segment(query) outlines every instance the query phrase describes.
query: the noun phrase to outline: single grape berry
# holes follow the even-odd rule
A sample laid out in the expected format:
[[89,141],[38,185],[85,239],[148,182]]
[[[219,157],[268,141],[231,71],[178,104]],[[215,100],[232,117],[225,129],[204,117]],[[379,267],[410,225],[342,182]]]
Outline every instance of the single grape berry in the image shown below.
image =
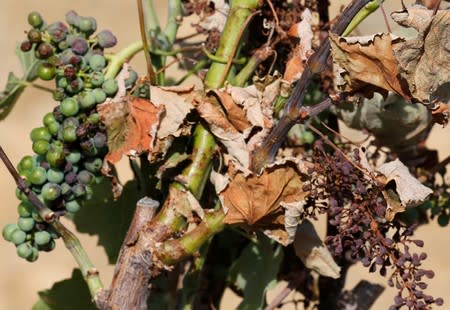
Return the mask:
[[28,40],[32,43],[40,43],[42,39],[41,32],[39,30],[35,29],[31,29],[27,34]]
[[[49,252],[53,250],[55,248],[55,244],[56,245],[54,240],[52,239],[46,244],[42,245],[38,245],[38,249],[41,251]],[[53,239],[53,236],[52,237]]]
[[43,119],[43,123],[46,127],[47,126],[52,123],[56,122],[56,120],[53,113],[52,112],[48,112],[48,113],[44,115]]
[[27,261],[32,262],[36,261],[37,260],[39,256],[39,252],[37,248],[33,247],[32,248],[32,254],[28,257],[26,259]]
[[51,239],[51,234],[46,231],[38,231],[34,233],[34,241],[35,241],[37,245],[41,246],[49,243]]
[[59,167],[63,165],[65,161],[65,157],[63,149],[57,148],[51,145],[50,145],[49,149],[46,155],[46,159],[48,163],[49,163],[51,167]]
[[95,124],[99,123],[100,119],[100,117],[98,113],[93,113],[88,116],[87,122],[91,124]]
[[104,91],[106,95],[111,96],[115,95],[118,89],[118,85],[116,80],[112,79],[106,79],[103,84],[102,86],[102,90]]
[[98,158],[94,158],[85,161],[84,164],[85,169],[93,173],[97,173],[101,170],[103,162],[102,159]]
[[95,32],[95,31],[97,27],[96,21],[94,18],[90,17],[81,17],[79,20],[78,26],[80,30],[80,31],[84,32],[88,34]]
[[66,156],[66,160],[71,163],[74,164],[78,163],[80,161],[81,157],[81,153],[75,150],[73,150],[68,154]]
[[60,124],[58,122],[54,122],[54,123],[49,124],[47,127],[51,135],[56,136],[60,127]]
[[84,87],[84,83],[82,79],[80,78],[76,78],[76,79],[71,81],[68,86],[67,85],[66,91],[72,94],[75,94],[81,91]]
[[36,165],[36,163],[32,156],[26,156],[22,158],[18,165],[18,170],[20,174],[21,174],[26,171],[31,171]]
[[113,35],[111,31],[107,30],[103,30],[97,34],[97,37],[99,45],[104,48],[108,48],[112,47],[116,45],[117,41],[116,37]]
[[68,142],[69,143],[73,142],[77,140],[76,127],[70,126],[63,128],[63,138],[64,142]]
[[61,190],[60,186],[54,183],[50,183],[50,182],[44,185],[41,192],[44,199],[44,200],[48,201],[52,201],[58,198],[61,194]]
[[106,146],[107,140],[106,134],[101,132],[97,132],[94,136],[93,138],[94,140],[94,144],[96,148],[100,149]]
[[27,243],[25,243],[18,245],[16,248],[17,255],[22,258],[26,259],[32,255],[33,253],[32,247],[31,245]]
[[92,55],[89,59],[89,64],[90,68],[94,71],[99,71],[106,67],[106,60],[104,56],[100,55]]
[[26,40],[21,43],[20,48],[22,52],[26,52],[30,51],[32,47],[32,43],[28,40]]
[[33,207],[28,201],[21,201],[18,206],[17,209],[19,216],[22,217],[27,218],[25,217],[30,217],[32,213]]
[[26,237],[27,237],[26,233],[20,229],[18,229],[14,231],[11,236],[11,242],[17,245],[24,243],[26,241]]
[[60,61],[61,59],[62,64],[66,64],[66,65],[71,63],[71,59],[75,56],[74,52],[70,49],[66,49],[59,55]]
[[35,153],[39,155],[44,155],[48,152],[49,146],[49,142],[46,140],[38,140],[33,143],[32,148]]
[[77,178],[80,183],[87,185],[93,184],[93,183],[95,180],[95,176],[90,172],[86,170],[83,170],[79,172]]
[[67,97],[69,98],[65,98],[61,103],[60,106],[62,114],[67,117],[76,115],[77,114],[79,110],[79,106],[76,99],[75,99],[71,97]]
[[74,39],[71,45],[72,51],[76,54],[80,55],[84,55],[88,50],[89,47],[87,41],[83,38],[79,38],[81,37]]
[[51,139],[51,135],[46,127],[39,127],[35,128],[31,131],[30,136],[31,140],[34,142],[38,140],[44,140],[48,141]]
[[76,198],[80,198],[86,195],[86,189],[85,185],[78,183],[72,187],[72,192],[75,196]]
[[72,213],[76,213],[81,208],[79,203],[75,200],[70,200],[72,201],[67,201],[65,202],[65,206],[66,210]]
[[34,228],[35,222],[32,217],[28,217],[24,218],[19,218],[18,221],[18,226],[22,231],[27,232],[31,231]]
[[83,109],[89,109],[93,107],[96,103],[96,99],[94,95],[91,91],[86,91],[80,94],[79,93],[78,99],[80,106]]
[[127,79],[125,79],[125,85],[127,88],[131,88],[136,82],[138,78],[138,76],[137,72],[131,69],[129,69],[128,74],[129,74]]
[[43,24],[43,19],[39,12],[33,11],[28,14],[28,18],[27,19],[29,24],[34,28],[40,28]]
[[106,99],[106,94],[102,89],[98,88],[97,88],[93,90],[92,93],[94,96],[96,100],[97,104],[103,103]]
[[67,12],[65,16],[65,19],[69,25],[74,26],[78,26],[79,18],[80,18],[78,14],[75,11],[71,10]]
[[46,28],[46,29],[52,40],[52,41],[57,43],[65,39],[68,32],[68,29],[66,25],[61,22],[56,22],[51,24]]
[[38,58],[45,59],[49,58],[53,53],[53,49],[51,45],[45,42],[41,42],[43,43],[40,43],[37,49],[37,52]]
[[48,63],[43,63],[39,65],[37,70],[37,74],[40,79],[48,81],[48,80],[52,80],[55,76],[56,74],[56,70],[55,66]]
[[19,230],[19,228],[17,224],[8,224],[3,227],[2,234],[3,238],[7,241],[11,241],[12,239],[12,234],[17,230]]

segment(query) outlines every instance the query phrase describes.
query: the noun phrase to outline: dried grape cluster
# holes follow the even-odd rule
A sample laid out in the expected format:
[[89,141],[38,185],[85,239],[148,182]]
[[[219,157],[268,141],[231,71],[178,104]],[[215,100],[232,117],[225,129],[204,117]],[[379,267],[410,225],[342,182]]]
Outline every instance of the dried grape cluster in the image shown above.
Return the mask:
[[[33,143],[32,148],[36,155],[23,157],[17,167],[20,175],[24,177],[30,188],[46,206],[59,215],[77,212],[83,200],[90,199],[93,185],[100,180],[103,158],[107,151],[107,139],[104,127],[96,110],[96,105],[115,95],[118,89],[117,82],[111,78],[105,78],[105,72],[108,62],[104,54],[104,49],[116,45],[116,38],[108,29],[93,35],[97,28],[96,21],[93,17],[82,17],[72,10],[65,15],[68,26],[60,21],[46,25],[39,13],[31,12],[28,17],[29,24],[33,27],[27,34],[27,40],[21,44],[22,52],[34,53],[40,63],[37,69],[37,76],[45,81],[55,79],[57,85],[52,97],[60,104],[51,112],[46,114],[43,119],[43,126],[35,128],[31,131],[30,137]],[[17,224],[7,224],[3,230],[3,237],[16,245],[17,255],[29,261],[36,261],[40,250],[49,251],[53,249],[58,235],[48,224],[44,222],[24,194],[17,190],[17,196],[21,201],[18,207],[19,218]],[[129,79],[125,82],[129,86],[133,85],[137,79],[137,74],[130,71]]]
[[[425,252],[419,254],[411,252],[411,246],[422,247],[424,241],[412,239],[415,226],[407,226],[395,220],[391,222],[385,220],[386,204],[381,193],[381,188],[374,180],[359,167],[359,151],[354,152],[350,162],[349,157],[337,152],[330,156],[321,140],[315,142],[313,157],[313,162],[322,163],[310,172],[315,175],[307,186],[311,193],[311,197],[319,201],[328,201],[327,211],[329,218],[329,223],[333,228],[334,234],[327,236],[326,241],[333,255],[340,257],[347,256],[352,260],[358,260],[372,272],[378,271],[382,276],[386,276],[389,270],[393,271],[388,278],[388,285],[398,289],[398,293],[390,310],[399,309],[405,306],[411,309],[430,309],[432,304],[442,305],[442,298],[434,298],[424,293],[428,285],[422,281],[426,278],[431,279],[434,275],[433,271],[421,268],[422,262],[427,256]],[[318,205],[318,212],[324,212],[324,205]]]

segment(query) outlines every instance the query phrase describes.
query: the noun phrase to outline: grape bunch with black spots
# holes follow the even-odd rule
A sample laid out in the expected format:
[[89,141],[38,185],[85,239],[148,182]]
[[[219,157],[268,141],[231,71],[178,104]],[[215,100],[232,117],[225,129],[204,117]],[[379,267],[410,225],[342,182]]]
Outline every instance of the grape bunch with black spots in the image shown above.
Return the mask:
[[[36,57],[41,60],[37,70],[37,76],[43,80],[55,80],[56,87],[52,96],[59,104],[43,117],[42,125],[33,129],[30,134],[34,155],[23,157],[16,168],[30,188],[46,206],[60,216],[77,212],[80,208],[83,201],[91,198],[93,193],[92,187],[102,179],[101,170],[103,159],[107,152],[107,142],[106,131],[96,110],[96,106],[102,103],[109,97],[113,97],[118,90],[117,82],[112,78],[105,78],[108,62],[103,50],[116,45],[117,39],[108,29],[96,33],[97,25],[95,18],[81,16],[70,10],[66,15],[66,24],[62,22],[55,22],[47,25],[39,13],[33,12],[28,15],[28,22],[33,28],[27,32],[27,38],[21,45],[22,52],[34,52]],[[19,256],[29,261],[36,261],[40,251],[49,251],[53,249],[58,235],[49,224],[45,223],[23,193],[17,190],[19,219],[16,224],[9,224],[4,227],[2,232],[4,239],[13,243]],[[127,88],[132,88],[137,79],[137,73],[130,69],[128,78],[125,82]]]

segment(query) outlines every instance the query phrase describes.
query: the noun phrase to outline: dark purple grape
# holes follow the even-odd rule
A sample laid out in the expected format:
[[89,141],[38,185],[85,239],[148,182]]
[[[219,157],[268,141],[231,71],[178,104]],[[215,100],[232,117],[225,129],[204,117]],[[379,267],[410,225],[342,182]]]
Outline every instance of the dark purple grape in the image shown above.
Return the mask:
[[26,52],[30,51],[32,47],[32,43],[28,40],[26,40],[21,43],[20,48],[22,52]]
[[79,55],[83,55],[87,52],[89,47],[87,42],[85,39],[81,38],[77,38],[71,43],[71,47],[74,53]]
[[50,24],[46,29],[50,36],[52,40],[52,41],[57,43],[60,42],[65,39],[68,32],[68,29],[66,25],[61,22],[57,22]]
[[39,58],[44,59],[45,59],[49,57],[53,54],[53,47],[49,44],[45,42],[41,42],[43,43],[40,43],[37,49],[37,51]]
[[114,46],[117,44],[117,40],[115,36],[113,35],[111,31],[107,30],[103,30],[97,34],[97,37],[99,45],[103,48],[109,48]]

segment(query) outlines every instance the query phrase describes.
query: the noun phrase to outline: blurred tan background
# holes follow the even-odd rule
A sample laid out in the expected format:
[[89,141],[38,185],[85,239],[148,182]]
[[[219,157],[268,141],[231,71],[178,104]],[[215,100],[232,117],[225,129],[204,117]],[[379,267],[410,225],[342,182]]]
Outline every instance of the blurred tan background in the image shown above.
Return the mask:
[[[110,29],[118,36],[119,43],[115,51],[139,39],[137,16],[134,1],[113,0],[79,1],[45,0],[38,1],[32,0],[1,0],[0,5],[0,88],[4,87],[9,70],[20,74],[20,64],[14,53],[16,44],[25,38],[24,31],[29,29],[26,19],[29,12],[35,10],[39,11],[47,21],[63,20],[65,14],[70,8],[82,15],[96,17],[99,29]],[[54,282],[70,277],[75,263],[60,241],[52,253],[41,253],[37,262],[31,264],[17,257],[14,246],[0,238],[0,310],[13,309],[30,309],[37,299],[37,291],[51,287]],[[54,103],[49,95],[29,88],[24,93],[16,107],[7,119],[0,123],[0,143],[15,165],[23,155],[32,154],[29,133],[33,127],[40,126],[44,114],[52,110]],[[448,228],[440,228],[435,223],[419,229],[417,233],[425,242],[425,251],[429,254],[426,263],[426,268],[432,268],[437,274],[430,282],[428,292],[437,297],[450,297],[450,261],[447,257],[450,253],[450,236]],[[6,169],[0,164],[0,226],[17,221],[16,207],[15,186]],[[107,286],[111,280],[113,268],[107,264],[106,257],[102,249],[96,247],[97,238],[82,234],[81,239],[96,266],[100,270],[103,281]],[[450,126],[444,129],[435,127],[429,140],[429,147],[439,149],[441,160],[450,154]],[[365,268],[358,266],[351,269],[347,285],[351,289],[362,277],[385,285],[386,280],[375,274],[369,274]],[[378,13],[365,21],[361,28],[361,32],[387,31],[382,15]],[[392,300],[395,291],[387,289],[372,309],[387,309]],[[234,309],[240,301],[230,292],[225,293],[223,309]],[[161,23],[164,24],[166,13],[166,1],[154,1],[157,7]],[[133,63],[135,68],[144,68],[143,56],[139,55]],[[332,1],[331,11],[335,12],[340,5],[348,0]],[[387,0],[387,9],[400,6],[400,1]],[[269,294],[269,301],[282,288],[281,284]],[[450,300],[446,300],[447,304],[441,309],[449,309]]]

